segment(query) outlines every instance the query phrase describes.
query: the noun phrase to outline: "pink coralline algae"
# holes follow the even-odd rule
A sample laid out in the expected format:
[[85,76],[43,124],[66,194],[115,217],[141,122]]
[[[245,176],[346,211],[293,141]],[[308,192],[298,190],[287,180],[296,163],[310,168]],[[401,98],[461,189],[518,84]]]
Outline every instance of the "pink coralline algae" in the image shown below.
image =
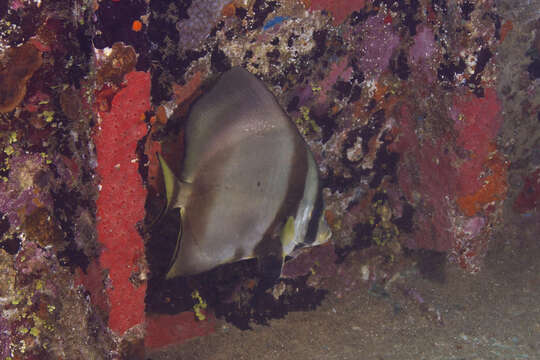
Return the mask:
[[494,89],[488,87],[485,91],[485,95],[482,99],[472,95],[458,99],[455,106],[460,114],[454,126],[458,133],[458,145],[462,147],[469,155],[469,159],[460,166],[460,170],[459,189],[461,194],[468,194],[476,192],[481,188],[484,181],[478,177],[482,171],[485,163],[492,149],[492,144],[495,137],[498,132],[502,122],[502,118],[500,114],[500,104]]
[[[452,248],[455,239],[451,229],[452,224],[451,215],[449,211],[451,194],[455,193],[456,185],[455,170],[451,165],[451,160],[444,152],[443,141],[420,143],[415,133],[414,121],[407,107],[403,107],[398,121],[400,130],[400,138],[392,145],[392,149],[403,154],[403,159],[398,171],[399,185],[409,202],[415,205],[416,212],[414,236],[406,241],[407,247],[430,249],[440,251],[446,251]],[[422,189],[421,193],[416,189]]]
[[500,112],[501,108],[495,90],[487,87],[484,98],[477,98],[472,95],[460,99],[455,106],[458,110],[460,115],[454,126],[458,134],[457,145],[466,151],[466,159],[460,159],[462,163],[459,167],[458,184],[458,197],[457,202],[462,212],[467,216],[471,216],[483,211],[485,207],[494,202],[505,198],[507,186],[506,181],[507,164],[502,157],[496,150],[494,142],[502,122],[502,118]]
[[362,38],[360,49],[361,55],[359,62],[361,69],[369,73],[375,78],[388,67],[391,56],[398,45],[400,41],[400,37],[392,31],[391,25],[385,24],[383,17],[379,15],[368,18],[362,28],[364,32]]
[[[506,193],[506,172],[507,164],[495,148],[494,141],[501,122],[500,107],[495,91],[486,87],[484,97],[479,98],[472,94],[456,96],[455,104],[450,111],[450,118],[454,119],[454,133],[443,135],[421,142],[416,135],[416,125],[408,107],[404,106],[398,119],[400,133],[397,141],[392,145],[392,149],[402,154],[402,159],[398,172],[399,185],[406,198],[415,207],[414,233],[404,239],[405,246],[413,248],[422,248],[449,252],[449,258],[471,272],[476,272],[480,269],[491,235],[492,225],[498,221],[500,215],[493,210],[497,207],[495,202],[504,200]],[[456,150],[449,148],[450,136],[455,136]]]
[[324,10],[328,11],[332,14],[333,18],[333,24],[338,25],[344,22],[347,17],[354,11],[357,11],[363,9],[365,5],[366,0],[312,0],[310,8],[312,10]]

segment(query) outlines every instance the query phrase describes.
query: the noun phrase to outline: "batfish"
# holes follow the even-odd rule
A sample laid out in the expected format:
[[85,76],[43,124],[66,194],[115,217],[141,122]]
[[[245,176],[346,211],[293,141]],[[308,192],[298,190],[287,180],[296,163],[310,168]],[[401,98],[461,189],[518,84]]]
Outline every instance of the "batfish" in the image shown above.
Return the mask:
[[199,274],[224,264],[257,257],[260,265],[277,266],[279,275],[285,258],[298,248],[322,244],[332,235],[323,217],[324,208],[317,164],[295,125],[282,109],[272,94],[260,80],[243,68],[235,67],[223,74],[212,88],[193,104],[185,126],[185,152],[181,174],[178,179],[162,157],[158,155],[164,179],[167,199],[166,211],[179,207],[182,226],[166,278]]

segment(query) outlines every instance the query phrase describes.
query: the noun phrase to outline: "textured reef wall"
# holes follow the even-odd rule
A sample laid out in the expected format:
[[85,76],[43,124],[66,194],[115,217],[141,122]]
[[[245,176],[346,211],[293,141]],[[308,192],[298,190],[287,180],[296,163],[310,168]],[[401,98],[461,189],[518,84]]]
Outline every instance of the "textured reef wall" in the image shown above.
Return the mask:
[[[504,1],[386,0],[329,1],[317,0],[203,0],[99,0],[41,1],[11,0],[0,3],[0,359],[100,358],[144,358],[145,351],[213,332],[216,316],[243,328],[285,315],[289,311],[312,308],[320,302],[330,279],[337,277],[344,290],[365,275],[347,273],[347,259],[356,253],[366,257],[370,269],[394,266],[419,250],[473,272],[480,271],[494,234],[503,223],[518,226],[537,220],[540,195],[540,137],[537,130],[540,119],[540,32],[534,9]],[[155,155],[158,150],[167,160],[181,159],[183,147],[183,124],[192,104],[220,74],[234,66],[243,66],[267,84],[308,143],[319,166],[326,205],[325,216],[333,231],[332,245],[315,249],[286,265],[286,277],[270,289],[263,288],[256,264],[250,261],[224,267],[200,276],[164,281],[163,275],[175,245],[179,219],[166,213],[168,227],[151,227],[163,206],[164,192]],[[178,172],[180,161],[169,161]],[[81,331],[70,331],[74,323]]]
[[0,359],[58,359],[107,358],[114,345],[106,324],[76,274],[90,271],[90,260],[99,254],[95,231],[96,213],[97,179],[95,174],[96,158],[91,132],[95,122],[91,77],[93,53],[91,45],[92,32],[88,25],[93,9],[84,2],[72,1],[59,2],[2,1],[0,7],[0,227]]

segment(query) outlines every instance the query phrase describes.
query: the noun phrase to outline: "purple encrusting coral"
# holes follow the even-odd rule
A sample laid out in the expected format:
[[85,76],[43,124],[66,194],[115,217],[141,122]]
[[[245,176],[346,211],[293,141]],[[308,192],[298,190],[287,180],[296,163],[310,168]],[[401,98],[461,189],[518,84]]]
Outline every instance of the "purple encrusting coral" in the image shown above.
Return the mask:
[[362,26],[363,34],[360,48],[360,52],[362,56],[359,61],[362,70],[370,74],[375,78],[387,68],[391,57],[395,49],[400,44],[400,37],[392,31],[391,25],[385,23],[382,15],[378,15],[369,18]]
[[20,218],[19,210],[23,209],[28,213],[40,206],[51,204],[50,194],[43,191],[37,191],[35,182],[37,176],[45,167],[45,160],[38,154],[24,154],[10,158],[10,173],[8,181],[0,183],[0,212],[5,213],[12,226],[19,226],[24,219]]
[[15,268],[21,275],[35,275],[46,270],[50,272],[53,272],[59,268],[55,261],[50,261],[54,256],[54,251],[50,248],[45,248],[38,246],[34,241],[23,241],[22,246],[16,258]]
[[209,34],[212,29],[216,24],[221,15],[221,9],[230,1],[224,0],[201,0],[199,1],[194,1],[188,10],[189,18],[179,21],[176,25],[180,37],[179,44],[179,48],[183,50],[192,49],[198,47]]
[[419,32],[415,35],[414,39],[414,43],[411,47],[409,52],[409,56],[412,63],[417,64],[421,64],[431,58],[437,50],[434,40],[434,35],[432,30],[428,26],[423,26]]
[[4,213],[12,226],[20,226],[25,220],[24,216],[30,214],[36,209],[41,207],[52,208],[53,202],[50,189],[51,191],[56,183],[51,181],[52,174],[49,171],[49,166],[53,166],[55,170],[57,181],[70,185],[75,181],[76,170],[70,169],[64,162],[60,155],[57,156],[51,160],[50,157],[45,157],[40,154],[20,154],[9,159],[9,176],[6,181],[0,183],[0,212]]
[[5,359],[9,357],[10,355],[11,332],[9,328],[9,322],[2,316],[0,316],[0,358]]

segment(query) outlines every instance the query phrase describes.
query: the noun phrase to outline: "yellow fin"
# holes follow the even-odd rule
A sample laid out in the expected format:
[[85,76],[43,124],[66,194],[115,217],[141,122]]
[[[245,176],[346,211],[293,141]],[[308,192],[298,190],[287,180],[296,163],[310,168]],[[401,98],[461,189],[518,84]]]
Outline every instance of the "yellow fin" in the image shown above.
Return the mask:
[[176,177],[162,156],[157,153],[157,154],[162,172],[165,185],[167,203],[166,205],[165,212],[170,208],[175,189],[176,184],[178,181]]
[[167,201],[167,205],[165,211],[175,208],[185,207],[187,200],[191,193],[192,188],[192,184],[188,182],[178,179],[173,172],[166,162],[163,157],[156,153],[158,157],[162,171],[163,177],[165,184],[166,195]]
[[281,241],[283,252],[283,256],[287,255],[287,251],[284,249],[288,249],[295,238],[295,219],[293,216],[289,216],[289,217],[282,230],[281,235]]

